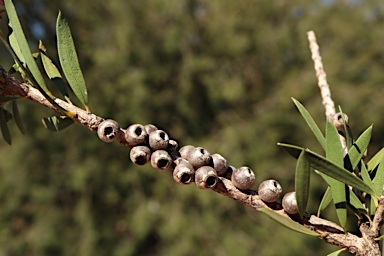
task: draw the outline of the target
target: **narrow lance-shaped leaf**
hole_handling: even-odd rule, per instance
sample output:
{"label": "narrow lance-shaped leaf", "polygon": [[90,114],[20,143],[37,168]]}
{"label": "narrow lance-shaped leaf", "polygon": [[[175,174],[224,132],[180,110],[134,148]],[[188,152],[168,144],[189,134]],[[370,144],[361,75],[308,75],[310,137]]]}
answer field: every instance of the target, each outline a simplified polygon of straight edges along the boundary
{"label": "narrow lance-shaped leaf", "polygon": [[344,125],[344,133],[346,141],[347,147],[347,149],[350,149],[353,143],[353,137],[352,132],[348,123],[346,119],[345,120],[345,115],[342,110],[340,106],[339,107],[339,111],[341,115],[342,120]]}
{"label": "narrow lance-shaped leaf", "polygon": [[346,250],[347,249],[343,248],[339,250],[338,250],[327,255],[328,256],[337,256],[342,252]]}
{"label": "narrow lance-shaped leaf", "polygon": [[28,70],[30,71],[32,77],[28,78],[33,78],[36,82],[35,86],[39,87],[50,96],[52,96],[47,87],[43,77],[33,57],[19,20],[14,6],[11,0],[5,0],[5,5],[8,16],[15,38],[17,42],[18,48],[22,55]]}
{"label": "narrow lance-shaped leaf", "polygon": [[[336,165],[329,161],[325,158],[312,151],[305,149],[308,154],[309,159],[311,167],[331,177],[340,181],[357,189],[370,194],[377,197],[376,193],[374,191],[371,187],[366,184],[360,179],[342,167]],[[289,148],[288,152],[293,155],[296,150],[298,157],[303,149],[299,147],[292,145],[281,143],[277,143],[284,148]]]}
{"label": "narrow lance-shaped leaf", "polygon": [[368,170],[369,171],[371,172],[374,168],[376,168],[379,163],[384,159],[384,148],[383,148],[373,156],[367,164]]}
{"label": "narrow lance-shaped leaf", "polygon": [[292,99],[293,101],[296,106],[304,119],[311,130],[320,144],[325,151],[326,148],[326,141],[324,136],[319,128],[309,113],[305,108],[300,102],[293,98]]}
{"label": "narrow lance-shaped leaf", "polygon": [[[347,202],[346,193],[346,185],[342,182],[334,179],[326,175],[321,173],[321,175],[330,187],[331,192],[337,215],[341,226],[345,229],[347,221],[347,217],[346,200]],[[336,165],[341,166],[343,165],[342,144],[341,146],[340,138],[338,132],[334,126],[331,122],[327,121],[326,124],[326,159]]]}
{"label": "narrow lance-shaped leaf", "polygon": [[283,216],[268,208],[260,208],[259,211],[265,214],[276,221],[292,230],[296,231],[303,234],[314,236],[321,236],[321,234],[315,232],[296,222],[284,216]]}
{"label": "narrow lance-shaped leaf", "polygon": [[68,91],[62,79],[60,72],[56,66],[52,61],[46,54],[46,49],[44,45],[40,39],[39,44],[39,49],[41,54],[40,54],[44,69],[47,75],[54,83],[61,93],[70,104],[71,102],[69,96]]}
{"label": "narrow lance-shaped leaf", "polygon": [[373,180],[373,184],[375,192],[379,195],[381,194],[384,187],[384,159],[383,157],[377,168],[375,176]]}
{"label": "narrow lance-shaped leaf", "polygon": [[5,110],[2,108],[0,108],[0,126],[2,134],[3,137],[6,142],[10,145],[11,145],[12,139],[11,141],[11,136],[8,128],[6,119],[5,114]]}
{"label": "narrow lance-shaped leaf", "polygon": [[23,122],[21,117],[19,111],[16,100],[15,100],[13,101],[12,102],[12,110],[14,118],[15,121],[17,126],[22,134],[25,134],[25,130]]}
{"label": "narrow lance-shaped leaf", "polygon": [[323,196],[319,206],[318,209],[317,216],[319,217],[320,215],[325,209],[329,204],[332,200],[332,194],[329,186],[328,186]]}
{"label": "narrow lance-shaped leaf", "polygon": [[42,122],[45,127],[46,128],[51,131],[60,131],[66,128],[75,122],[70,118],[66,116],[53,116],[51,117],[44,118],[43,117]]}
{"label": "narrow lance-shaped leaf", "polygon": [[69,84],[76,96],[81,102],[85,107],[87,111],[89,111],[88,102],[88,95],[87,90],[82,72],[79,63],[75,47],[69,25],[65,18],[63,16],[61,12],[59,12],[57,20],[56,28],[57,32],[57,40],[59,59],[64,73],[67,80]]}
{"label": "narrow lance-shaped leaf", "polygon": [[13,57],[17,63],[17,66],[14,65],[12,66],[22,70],[17,72],[19,72],[26,75],[30,81],[39,91],[51,104],[57,108],[57,110],[62,111],[62,113],[64,113],[69,116],[74,116],[74,112],[67,111],[64,109],[53,100],[53,96],[50,91],[46,92],[45,92],[37,82],[31,73],[27,69],[23,67],[23,65],[12,48],[10,46],[3,36],[1,30],[0,31],[0,39],[6,48]]}
{"label": "narrow lance-shaped leaf", "polygon": [[304,214],[306,209],[309,195],[310,173],[310,165],[308,159],[306,155],[307,153],[303,150],[300,155],[298,159],[296,167],[295,180],[295,184],[296,198],[298,210],[300,216],[303,217]]}
{"label": "narrow lance-shaped leaf", "polygon": [[350,171],[354,171],[358,164],[362,158],[368,147],[369,143],[371,139],[372,131],[372,126],[370,126],[362,133],[356,141],[356,142],[352,144],[351,148],[349,149],[348,154],[345,160],[349,160],[349,162],[346,166],[350,165],[351,168]]}

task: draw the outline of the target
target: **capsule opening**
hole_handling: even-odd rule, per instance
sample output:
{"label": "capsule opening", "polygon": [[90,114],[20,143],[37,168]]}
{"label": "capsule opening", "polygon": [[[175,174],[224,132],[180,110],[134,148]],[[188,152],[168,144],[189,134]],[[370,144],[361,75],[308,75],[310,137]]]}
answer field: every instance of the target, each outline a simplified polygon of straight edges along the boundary
{"label": "capsule opening", "polygon": [[206,183],[208,187],[212,187],[215,186],[216,182],[216,178],[212,176],[211,176],[207,178],[205,183]]}
{"label": "capsule opening", "polygon": [[168,159],[162,158],[158,160],[157,165],[159,168],[164,169],[168,167],[168,163],[169,163]]}

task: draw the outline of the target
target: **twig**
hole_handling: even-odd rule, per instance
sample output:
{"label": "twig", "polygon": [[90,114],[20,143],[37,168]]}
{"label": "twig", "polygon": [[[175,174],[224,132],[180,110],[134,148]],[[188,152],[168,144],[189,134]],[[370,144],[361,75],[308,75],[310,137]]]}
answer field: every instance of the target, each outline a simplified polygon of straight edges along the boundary
{"label": "twig", "polygon": [[[254,209],[267,208],[273,210],[277,213],[300,223],[310,229],[323,235],[319,238],[330,244],[336,245],[347,249],[351,252],[357,255],[368,255],[367,252],[371,253],[378,251],[378,244],[371,236],[359,237],[350,233],[344,233],[342,228],[336,224],[327,220],[311,215],[307,214],[302,222],[296,215],[291,216],[285,213],[280,204],[276,203],[266,204],[260,199],[256,191],[250,190],[243,191],[236,188],[231,181],[223,177],[219,177],[217,185],[210,190],[238,201],[249,207]],[[7,72],[0,66],[0,87],[5,95],[17,95],[42,105],[60,114],[61,112],[47,100],[44,97],[38,90],[9,76]],[[73,120],[93,131],[96,131],[98,126],[104,119],[59,99],[55,98],[55,102],[65,109],[75,114]],[[125,141],[119,141],[120,144],[126,145]],[[370,254],[375,256],[381,254]]]}
{"label": "twig", "polygon": [[309,43],[309,47],[312,55],[312,59],[314,63],[314,66],[318,80],[318,86],[319,86],[322,98],[322,104],[324,105],[326,118],[329,120],[334,116],[336,112],[335,109],[335,105],[331,97],[331,94],[328,83],[327,84],[326,74],[324,70],[321,56],[319,51],[319,47],[316,41],[315,33],[312,31],[307,32],[307,36]]}

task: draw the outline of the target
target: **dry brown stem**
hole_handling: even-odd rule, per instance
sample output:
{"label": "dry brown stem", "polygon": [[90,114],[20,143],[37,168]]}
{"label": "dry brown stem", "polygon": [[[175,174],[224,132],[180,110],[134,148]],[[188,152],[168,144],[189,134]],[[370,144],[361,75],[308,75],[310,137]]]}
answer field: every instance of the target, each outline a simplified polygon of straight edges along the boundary
{"label": "dry brown stem", "polygon": [[[220,177],[217,184],[212,190],[213,191],[238,201],[249,207],[256,209],[265,208],[269,208],[284,216],[300,223],[310,229],[323,235],[319,237],[326,242],[346,249],[356,255],[368,255],[377,256],[381,255],[378,243],[375,239],[379,236],[379,229],[383,223],[384,207],[384,194],[379,202],[378,210],[370,227],[368,222],[360,224],[361,237],[344,231],[341,227],[334,223],[316,216],[307,214],[303,220],[299,220],[298,216],[293,216],[286,214],[279,203],[265,204],[259,197],[255,191],[251,190],[241,191],[234,186],[231,181],[223,177]],[[19,96],[37,103],[50,109],[59,114],[63,113],[53,105],[36,89],[28,85],[13,78],[0,66],[0,88],[2,89],[1,96],[7,96],[14,95]],[[317,75],[325,109],[327,118],[331,117],[335,114],[335,110],[326,78],[314,33],[310,30],[308,37]],[[68,111],[74,113],[73,120],[93,131],[97,131],[97,127],[104,119],[57,98],[53,99],[59,106]],[[126,145],[124,140],[119,142]]]}

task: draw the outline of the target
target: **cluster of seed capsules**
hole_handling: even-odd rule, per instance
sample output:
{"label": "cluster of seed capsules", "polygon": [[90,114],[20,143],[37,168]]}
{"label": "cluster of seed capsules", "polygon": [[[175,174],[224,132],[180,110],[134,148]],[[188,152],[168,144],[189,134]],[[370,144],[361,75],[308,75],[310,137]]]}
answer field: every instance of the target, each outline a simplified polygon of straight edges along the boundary
{"label": "cluster of seed capsules", "polygon": [[[97,133],[100,139],[106,142],[112,142],[116,141],[131,147],[130,158],[132,162],[138,165],[144,165],[150,162],[153,168],[161,170],[173,169],[173,177],[176,182],[186,185],[194,182],[199,189],[211,189],[215,187],[220,176],[231,180],[234,186],[241,190],[246,190],[252,188],[255,182],[255,174],[249,167],[245,167],[236,168],[228,164],[227,160],[219,154],[211,154],[205,149],[201,147],[195,147],[191,145],[183,146],[177,152],[178,143],[174,140],[170,139],[168,134],[164,131],[151,124],[146,125],[136,124],[132,124],[126,130],[122,129],[118,123],[111,119],[105,119],[98,127]],[[266,180],[259,185],[258,192],[260,199],[267,203],[272,203],[277,201],[280,197],[282,193],[281,185],[275,180]],[[296,198],[294,192],[290,192],[283,197],[282,204],[285,211],[290,214],[297,214],[297,209]]]}

